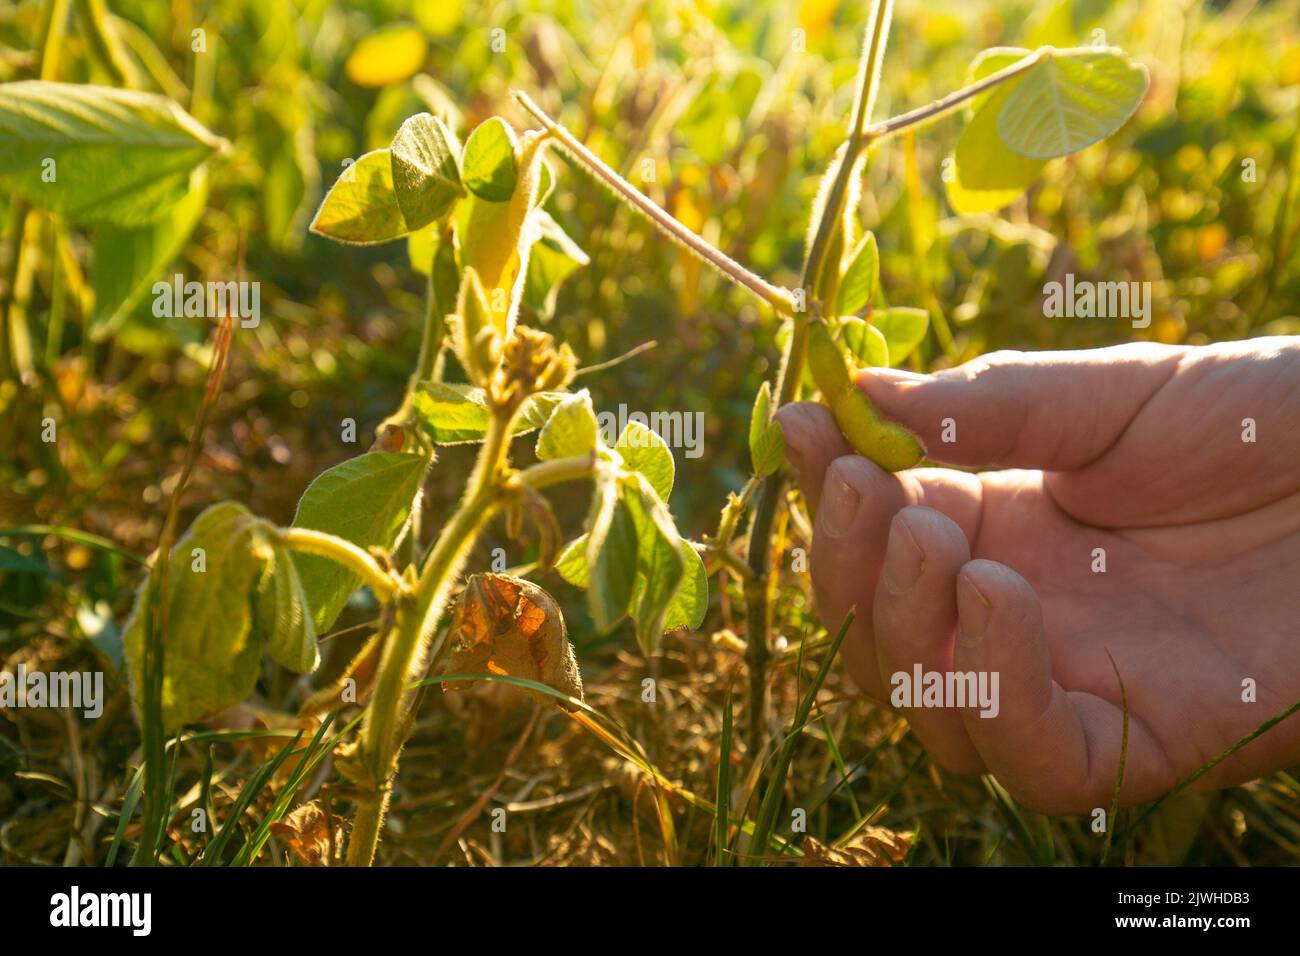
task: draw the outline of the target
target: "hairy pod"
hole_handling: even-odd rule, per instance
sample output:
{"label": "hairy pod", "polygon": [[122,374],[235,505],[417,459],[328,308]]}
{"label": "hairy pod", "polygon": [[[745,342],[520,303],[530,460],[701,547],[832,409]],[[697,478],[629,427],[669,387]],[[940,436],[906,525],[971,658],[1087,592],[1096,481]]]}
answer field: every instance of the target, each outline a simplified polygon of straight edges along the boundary
{"label": "hairy pod", "polygon": [[924,457],[924,449],[916,438],[899,424],[883,419],[865,394],[854,385],[849,365],[840,347],[834,340],[826,323],[819,320],[810,324],[808,361],[813,377],[845,438],[855,450],[889,472],[897,472],[915,465]]}
{"label": "hairy pod", "polygon": [[[456,309],[457,320],[449,324],[453,333],[453,345],[458,358],[472,380],[479,385],[485,385],[495,368],[494,347],[498,336],[478,273],[473,267],[467,266],[463,271]],[[499,345],[496,345],[496,357],[499,358]]]}
{"label": "hairy pod", "polygon": [[520,138],[516,148],[519,175],[512,198],[504,202],[494,202],[472,195],[461,239],[461,254],[463,265],[475,269],[480,278],[493,321],[504,340],[512,332],[527,266],[527,260],[534,236],[530,234],[528,215],[533,207],[539,183],[546,133],[531,131]]}

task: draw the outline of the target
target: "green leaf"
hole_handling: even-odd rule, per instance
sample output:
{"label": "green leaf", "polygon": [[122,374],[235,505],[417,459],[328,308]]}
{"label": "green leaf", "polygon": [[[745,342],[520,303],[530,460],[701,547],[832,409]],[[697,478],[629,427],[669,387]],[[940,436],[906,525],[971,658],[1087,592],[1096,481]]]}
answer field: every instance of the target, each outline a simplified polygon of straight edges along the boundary
{"label": "green leaf", "polygon": [[664,439],[654,431],[637,421],[628,421],[614,448],[620,454],[627,469],[643,475],[661,498],[667,500],[672,491],[675,474],[675,461]]}
{"label": "green leaf", "polygon": [[590,586],[590,577],[586,554],[588,539],[588,534],[583,534],[569,543],[556,561],[555,569],[565,581],[577,587],[585,589]]}
{"label": "green leaf", "polygon": [[274,251],[285,254],[297,254],[301,248],[309,219],[314,212],[321,180],[321,169],[316,148],[312,81],[302,72],[294,70],[276,72],[267,77],[248,104],[252,117],[251,142],[247,143],[252,161],[265,172],[259,190],[265,235]]}
{"label": "green leaf", "polygon": [[[1016,199],[1041,173],[1045,161],[1026,158],[1009,149],[998,133],[998,117],[1007,98],[1024,80],[1023,76],[1005,82],[977,102],[973,116],[959,137],[955,148],[951,174],[944,177],[947,198],[955,211],[963,215],[995,211]],[[972,73],[994,72],[1021,58],[1022,50],[987,51],[976,63]]]}
{"label": "green leaf", "polygon": [[677,590],[668,606],[661,626],[664,632],[682,628],[695,632],[702,626],[708,607],[708,578],[705,566],[695,547],[683,538],[680,549],[683,565],[683,575]]}
{"label": "green leaf", "polygon": [[1136,110],[1150,81],[1146,66],[1132,61],[1116,48],[1078,48],[1056,52],[1031,69],[1007,96],[998,114],[997,131],[1005,145],[1012,151],[1030,159],[1047,160],[1077,152],[1103,140],[1121,127]]}
{"label": "green leaf", "polygon": [[907,307],[893,307],[876,311],[872,316],[872,324],[879,330],[887,344],[887,353],[890,364],[898,366],[914,351],[925,338],[929,325],[929,314],[926,310]]}
{"label": "green leaf", "polygon": [[[1012,65],[1032,55],[1035,51],[1021,47],[998,46],[984,49],[976,55],[969,68],[966,83],[972,84]],[[995,86],[982,92],[970,101],[969,111],[973,114],[986,102],[999,87]],[[1014,79],[1006,82],[1015,83],[1019,81]]]}
{"label": "green leaf", "polygon": [[586,455],[598,447],[598,426],[589,392],[584,390],[568,395],[556,406],[539,435],[535,452],[540,460],[547,460]]}
{"label": "green leaf", "polygon": [[[664,632],[682,628],[694,631],[702,626],[708,607],[708,578],[705,566],[695,547],[688,541],[682,540],[680,550],[684,571],[680,583],[667,608],[661,625]],[[574,586],[585,589],[591,585],[586,553],[588,537],[584,533],[566,547],[556,563],[556,569],[565,581]]]}
{"label": "green leaf", "polygon": [[55,211],[75,222],[138,226],[157,218],[187,195],[194,171],[225,143],[169,99],[162,95],[79,84],[24,81],[0,85],[0,184],[41,207]]}
{"label": "green leaf", "polygon": [[136,227],[124,227],[106,223],[96,230],[93,245],[93,278],[95,309],[89,334],[94,341],[101,341],[116,330],[142,300],[156,281],[171,281],[161,273],[181,252],[206,207],[207,193],[206,176],[199,174],[195,188],[155,221]]}
{"label": "green leaf", "polygon": [[52,573],[52,569],[44,562],[22,554],[6,546],[0,546],[0,572],[11,573],[30,573],[49,577]]}
{"label": "green leaf", "polygon": [[310,226],[311,231],[337,241],[352,244],[376,244],[400,238],[409,231],[395,195],[390,150],[382,149],[367,153],[345,169],[326,195]]}
{"label": "green leaf", "polygon": [[517,140],[513,131],[500,117],[492,117],[479,125],[470,135],[465,148],[463,160],[463,184],[478,197],[491,202],[504,203],[512,197],[518,181]]}
{"label": "green leaf", "polygon": [[879,282],[879,258],[877,241],[873,233],[866,232],[853,251],[850,262],[840,282],[837,310],[838,315],[851,315],[860,311],[872,300]]}
{"label": "green leaf", "polygon": [[630,611],[636,626],[637,639],[646,654],[653,650],[665,629],[667,611],[683,577],[684,563],[681,551],[682,542],[667,508],[644,478],[638,476],[637,480],[626,485],[623,497],[634,524],[636,539],[636,586],[632,597]]}
{"label": "green leaf", "polygon": [[586,562],[589,569],[588,601],[591,614],[597,630],[608,631],[626,614],[636,582],[638,549],[637,531],[630,510],[621,497],[617,473],[610,468],[597,480],[593,503],[593,517],[586,538]]}
{"label": "green leaf", "polygon": [[735,69],[725,67],[709,71],[694,92],[687,107],[673,124],[673,135],[708,165],[719,165],[738,144],[743,130],[744,118],[748,116],[770,72],[765,63],[752,58]]}
{"label": "green leaf", "polygon": [[254,599],[255,633],[266,641],[266,651],[274,661],[297,673],[311,673],[319,664],[320,658],[312,615],[292,553],[277,548],[266,562]]}
{"label": "green leaf", "polygon": [[[440,382],[423,382],[413,396],[413,407],[421,427],[435,444],[449,445],[484,441],[491,419],[491,414],[483,389],[466,385]],[[512,435],[524,434],[542,427],[559,404],[569,397],[566,392],[541,392],[532,396],[526,401],[514,423]]]}
{"label": "green leaf", "polygon": [[532,201],[533,208],[539,208],[547,201],[553,192],[556,184],[556,176],[549,160],[543,159],[540,164],[538,174],[538,185]]}
{"label": "green leaf", "polygon": [[419,113],[403,122],[390,146],[391,171],[397,202],[409,230],[417,230],[442,218],[465,192],[461,184],[457,162],[458,144],[440,119],[428,113]]}
{"label": "green leaf", "polygon": [[433,260],[436,250],[440,244],[438,240],[439,231],[436,224],[430,224],[421,229],[410,232],[407,236],[407,244],[408,256],[413,270],[422,275],[428,276],[432,269]]}
{"label": "green leaf", "polygon": [[[589,264],[590,258],[564,231],[545,210],[537,209],[531,214],[532,224],[538,237],[531,248],[523,293],[523,301],[545,319],[553,315],[560,284],[580,267]],[[541,168],[547,168],[544,162]]]}
{"label": "green leaf", "polygon": [[857,360],[857,364],[878,367],[886,367],[890,365],[891,353],[886,339],[881,330],[870,323],[855,317],[841,319],[841,340],[852,356]]}
{"label": "green leaf", "polygon": [[408,236],[408,250],[414,270],[428,277],[432,271],[431,293],[433,297],[432,307],[439,316],[445,317],[456,310],[460,281],[460,274],[453,243],[439,241],[431,225]]}
{"label": "green leaf", "polygon": [[[159,597],[159,612],[166,605],[167,628],[164,634],[163,723],[167,730],[222,710],[246,698],[254,687],[259,671],[260,643],[252,638],[251,598],[263,563],[271,551],[262,534],[263,523],[238,503],[224,502],[205,509],[173,547],[167,578],[167,593]],[[140,604],[150,588],[148,579],[138,591],[135,606],[124,630],[123,641],[135,695],[140,692],[144,647],[144,620]]]}
{"label": "green leaf", "polygon": [[[370,452],[344,462],[320,474],[308,487],[299,502],[293,525],[333,534],[363,548],[377,547],[391,550],[409,519],[412,507],[425,475],[426,459],[419,454]],[[293,556],[318,634],[329,630],[349,597],[362,582],[358,575],[333,561],[313,555],[297,554]]]}
{"label": "green leaf", "polygon": [[764,380],[757,394],[751,414],[748,439],[752,466],[757,476],[764,477],[776,471],[784,458],[784,437],[780,426],[772,421],[772,405],[770,384]]}
{"label": "green leaf", "polygon": [[1076,46],[1085,39],[1089,28],[1098,23],[1114,5],[1114,0],[1059,0],[1055,4],[1042,5],[1036,4],[1034,14],[1027,22],[1026,43],[1031,46],[1053,45],[1059,47]]}
{"label": "green leaf", "polygon": [[479,442],[485,438],[492,416],[482,389],[466,385],[437,382],[426,382],[421,384],[413,396],[413,408],[421,427],[434,443],[445,445]]}

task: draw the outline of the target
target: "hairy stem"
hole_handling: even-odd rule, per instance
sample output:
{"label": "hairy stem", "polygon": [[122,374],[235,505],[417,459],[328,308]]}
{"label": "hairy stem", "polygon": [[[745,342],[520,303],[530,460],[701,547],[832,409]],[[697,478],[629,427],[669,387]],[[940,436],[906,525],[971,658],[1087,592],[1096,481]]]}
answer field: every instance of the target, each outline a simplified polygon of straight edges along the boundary
{"label": "hairy stem", "polygon": [[872,143],[907,129],[934,121],[951,113],[971,99],[988,90],[1026,72],[1054,55],[1055,51],[1050,47],[1043,47],[1002,69],[926,105],[875,124],[867,129],[866,138]]}
{"label": "hairy stem", "polygon": [[788,291],[773,285],[731,258],[694,232],[633,186],[600,159],[566,129],[544,112],[525,92],[516,91],[515,96],[520,105],[550,133],[566,153],[669,237],[679,242],[712,267],[768,304],[781,315],[792,315],[796,304]]}
{"label": "hairy stem", "polygon": [[838,159],[839,166],[805,261],[801,283],[810,302],[814,290],[818,285],[828,249],[841,216],[851,180],[857,171],[858,159],[871,140],[865,131],[879,84],[880,69],[892,14],[892,0],[875,0],[872,10],[872,24],[864,46],[859,72],[858,85],[848,138]]}
{"label": "hairy stem", "polygon": [[544,461],[529,467],[518,473],[517,480],[536,491],[555,484],[586,479],[592,474],[595,460],[594,455],[585,455]]}
{"label": "hairy stem", "polygon": [[348,865],[365,866],[372,864],[416,693],[414,686],[428,663],[428,651],[460,569],[484,527],[502,501],[501,479],[505,466],[513,414],[499,413],[494,417],[465,496],[453,517],[445,526],[424,562],[413,594],[397,599],[395,626],[384,647],[377,672],[373,696],[361,728],[361,751],[375,789],[359,800],[348,852]]}
{"label": "hairy stem", "polygon": [[[801,284],[806,304],[812,304],[835,229],[840,220],[852,177],[857,174],[858,158],[871,140],[865,131],[875,99],[892,12],[892,0],[875,0],[859,70],[858,85],[848,138],[837,160],[839,164],[802,270]],[[761,744],[768,706],[767,662],[770,656],[769,641],[770,568],[772,529],[781,497],[782,480],[778,471],[764,478],[749,531],[747,561],[753,576],[745,585],[748,687],[747,740],[754,753]],[[778,407],[797,399],[806,359],[809,310],[794,316],[792,334],[778,372],[776,392]]]}
{"label": "hairy stem", "polygon": [[385,602],[391,600],[399,589],[400,582],[382,567],[373,555],[345,539],[307,528],[290,527],[274,529],[274,535],[279,543],[293,550],[326,558],[340,564],[359,575],[379,600]]}

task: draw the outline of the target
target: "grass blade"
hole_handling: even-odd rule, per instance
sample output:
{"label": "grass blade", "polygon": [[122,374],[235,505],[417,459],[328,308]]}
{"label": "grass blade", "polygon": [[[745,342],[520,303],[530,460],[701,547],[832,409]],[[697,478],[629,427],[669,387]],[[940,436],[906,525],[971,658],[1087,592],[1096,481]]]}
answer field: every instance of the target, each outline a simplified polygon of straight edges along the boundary
{"label": "grass blade", "polygon": [[1099,865],[1105,865],[1109,855],[1118,818],[1120,793],[1125,772],[1130,736],[1130,713],[1127,701],[1126,689],[1115,662],[1108,649],[1107,654],[1119,683],[1123,715],[1121,749],[1117,772],[1107,817],[1106,834]]}
{"label": "grass blade", "polygon": [[789,731],[777,752],[757,814],[751,852],[762,852],[775,829],[776,819],[783,801],[785,786],[794,751],[818,694],[838,653],[840,646],[855,615],[855,610],[850,608],[807,691],[801,699]]}
{"label": "grass blade", "polygon": [[723,867],[730,865],[729,834],[729,816],[731,785],[731,775],[730,760],[732,748],[733,720],[733,705],[731,691],[727,692],[722,713],[722,727],[717,776],[715,807],[715,849],[714,866]]}

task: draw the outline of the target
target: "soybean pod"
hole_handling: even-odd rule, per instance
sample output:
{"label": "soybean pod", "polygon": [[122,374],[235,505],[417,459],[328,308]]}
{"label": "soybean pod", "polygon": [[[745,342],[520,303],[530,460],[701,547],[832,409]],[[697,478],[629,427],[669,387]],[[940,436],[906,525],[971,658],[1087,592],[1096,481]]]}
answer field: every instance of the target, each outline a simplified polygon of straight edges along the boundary
{"label": "soybean pod", "polygon": [[899,424],[884,419],[867,397],[853,382],[850,367],[840,346],[835,342],[825,321],[815,320],[810,324],[808,360],[813,377],[845,438],[856,451],[888,471],[897,472],[916,465],[925,455],[924,448],[914,436]]}

